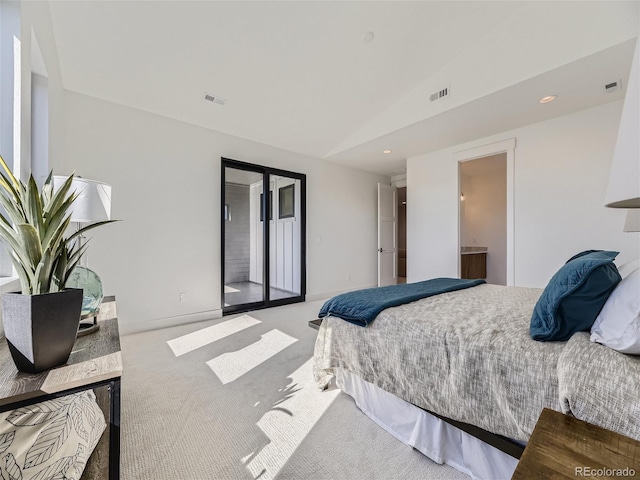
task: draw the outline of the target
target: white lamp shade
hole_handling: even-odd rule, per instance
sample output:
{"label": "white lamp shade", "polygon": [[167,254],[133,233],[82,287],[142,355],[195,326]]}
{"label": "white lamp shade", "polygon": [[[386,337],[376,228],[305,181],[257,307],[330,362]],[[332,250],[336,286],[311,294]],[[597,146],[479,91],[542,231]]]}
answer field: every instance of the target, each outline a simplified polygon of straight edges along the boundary
{"label": "white lamp shade", "polygon": [[628,209],[624,228],[624,232],[640,232],[640,209]]}
{"label": "white lamp shade", "polygon": [[636,44],[629,80],[626,86],[626,92],[621,120],[616,143],[605,202],[606,207],[623,208],[640,208],[640,75],[640,45],[639,39]]}
{"label": "white lamp shade", "polygon": [[[74,177],[70,191],[76,191],[78,195],[71,208],[71,221],[79,223],[90,223],[110,220],[111,208],[111,185],[101,182],[84,178]],[[54,176],[53,181],[54,191],[58,189],[68,178],[63,176]]]}

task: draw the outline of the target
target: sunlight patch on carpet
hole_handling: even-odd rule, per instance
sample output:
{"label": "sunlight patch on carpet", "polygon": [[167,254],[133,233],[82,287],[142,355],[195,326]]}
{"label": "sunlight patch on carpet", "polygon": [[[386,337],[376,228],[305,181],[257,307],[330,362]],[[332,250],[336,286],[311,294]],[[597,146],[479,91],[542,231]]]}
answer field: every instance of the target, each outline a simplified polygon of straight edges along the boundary
{"label": "sunlight patch on carpet", "polygon": [[218,377],[224,385],[235,380],[271,358],[298,340],[276,329],[274,329],[262,335],[260,340],[240,350],[223,354],[207,362],[207,364]]}
{"label": "sunlight patch on carpet", "polygon": [[226,285],[224,285],[224,293],[231,293],[240,292],[240,290]]}
{"label": "sunlight patch on carpet", "polygon": [[167,341],[167,343],[176,357],[180,356],[224,338],[253,326],[262,322],[248,315],[242,315],[242,316],[216,324],[180,337]]}
{"label": "sunlight patch on carpet", "polygon": [[271,441],[256,454],[242,459],[252,476],[261,480],[268,480],[273,479],[287,462],[331,404],[339,394],[341,390],[322,391],[315,385],[312,372],[313,359],[310,359],[288,377],[293,381],[286,388],[293,392],[274,408],[264,414],[257,425]]}

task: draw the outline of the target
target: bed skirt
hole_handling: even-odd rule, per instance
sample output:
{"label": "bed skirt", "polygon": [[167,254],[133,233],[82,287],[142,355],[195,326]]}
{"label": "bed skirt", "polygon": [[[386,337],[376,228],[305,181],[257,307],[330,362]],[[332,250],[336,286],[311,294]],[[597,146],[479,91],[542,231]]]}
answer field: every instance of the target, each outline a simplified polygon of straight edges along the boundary
{"label": "bed skirt", "polygon": [[357,406],[371,419],[389,433],[404,443],[416,449],[435,462],[441,464],[446,464],[476,479],[496,480],[510,479],[516,467],[518,460],[447,423],[423,410],[393,395],[341,368],[334,368],[336,386],[355,400]]}

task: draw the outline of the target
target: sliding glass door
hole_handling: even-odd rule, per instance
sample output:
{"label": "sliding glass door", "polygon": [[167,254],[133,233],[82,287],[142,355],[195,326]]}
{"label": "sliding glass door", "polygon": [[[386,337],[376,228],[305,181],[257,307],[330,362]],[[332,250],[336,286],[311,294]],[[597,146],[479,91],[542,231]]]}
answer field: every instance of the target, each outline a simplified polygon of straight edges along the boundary
{"label": "sliding glass door", "polygon": [[305,285],[305,175],[227,159],[222,160],[222,237],[223,313],[230,313],[304,301]]}

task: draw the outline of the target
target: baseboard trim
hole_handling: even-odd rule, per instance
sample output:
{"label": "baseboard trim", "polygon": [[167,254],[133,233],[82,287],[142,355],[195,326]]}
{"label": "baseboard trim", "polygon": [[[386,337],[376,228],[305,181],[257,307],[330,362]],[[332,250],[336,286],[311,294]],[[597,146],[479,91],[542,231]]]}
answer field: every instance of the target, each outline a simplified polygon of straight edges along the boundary
{"label": "baseboard trim", "polygon": [[325,292],[316,294],[307,294],[304,301],[308,302],[328,299],[334,296],[352,291],[360,290],[364,289],[377,287],[377,284],[368,285],[362,286],[346,289],[329,292]]}
{"label": "baseboard trim", "polygon": [[166,328],[175,326],[182,325],[220,318],[222,317],[222,309],[213,310],[157,319],[153,319],[130,323],[119,323],[120,335],[127,335]]}
{"label": "baseboard trim", "polygon": [[[208,311],[157,319],[153,319],[130,323],[119,323],[120,335],[127,335],[193,323],[213,319],[222,318],[223,314],[222,308]],[[352,291],[376,287],[377,284],[368,285],[333,291],[314,294],[307,294],[305,297],[305,302],[309,302],[319,300],[325,300],[340,294]]]}

